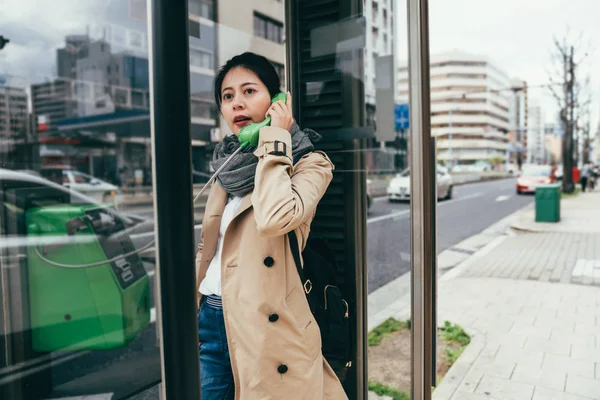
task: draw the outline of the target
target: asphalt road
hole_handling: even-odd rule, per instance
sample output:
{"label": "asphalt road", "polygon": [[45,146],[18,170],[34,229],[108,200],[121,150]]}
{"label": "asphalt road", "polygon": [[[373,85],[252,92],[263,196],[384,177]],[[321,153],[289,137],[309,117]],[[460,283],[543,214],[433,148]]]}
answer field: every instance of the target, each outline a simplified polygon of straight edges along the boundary
{"label": "asphalt road", "polygon": [[[104,382],[100,386],[106,391],[120,392],[131,388],[131,381],[136,381],[142,376],[144,383],[137,381],[142,387],[159,377],[159,360],[154,319],[152,323],[126,348],[100,352],[53,353],[52,358],[52,379],[55,387],[66,384],[58,394],[63,395],[82,395],[81,386],[71,384],[74,379],[87,377],[89,381]],[[495,222],[533,201],[533,196],[515,196],[515,180],[502,180],[456,187],[453,200],[438,202],[438,248],[440,252],[483,230]],[[377,198],[368,213],[368,275],[370,292],[408,271],[410,260],[409,203],[389,203],[386,198]],[[46,363],[42,363],[21,369],[19,373],[28,374],[34,369],[43,369]],[[153,263],[145,263],[153,288],[155,281]],[[105,380],[100,376],[116,376],[121,374],[128,369],[127,377]],[[140,399],[157,398],[153,391],[140,395]],[[143,359],[146,372],[141,372],[134,367]],[[197,242],[200,232],[200,226],[196,225],[195,234]],[[144,235],[152,235],[148,232],[142,234],[142,240]]]}
{"label": "asphalt road", "polygon": [[[454,188],[454,195],[452,200],[438,202],[438,253],[443,251],[480,232],[497,221],[513,213],[534,200],[533,196],[517,196],[515,191],[516,179],[506,179],[465,185]],[[386,197],[375,199],[368,214],[367,229],[368,263],[368,287],[371,292],[410,270],[410,203],[389,203]]]}

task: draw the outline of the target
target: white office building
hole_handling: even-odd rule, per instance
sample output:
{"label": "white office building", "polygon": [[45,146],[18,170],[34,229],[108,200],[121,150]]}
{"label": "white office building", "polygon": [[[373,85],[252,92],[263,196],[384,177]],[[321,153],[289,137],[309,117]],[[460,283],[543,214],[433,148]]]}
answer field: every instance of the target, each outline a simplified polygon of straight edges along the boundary
{"label": "white office building", "polygon": [[542,107],[539,105],[534,103],[529,107],[528,118],[527,143],[527,163],[532,164],[541,164],[545,162],[546,156],[544,115]]}
{"label": "white office building", "polygon": [[[511,81],[507,75],[486,57],[471,54],[460,51],[453,51],[431,56],[431,119],[432,135],[437,138],[438,161],[445,164],[456,165],[466,165],[498,158],[506,159],[509,135],[511,128],[509,111],[511,91]],[[407,62],[400,62],[398,70],[399,80],[399,102],[408,102],[409,88]]]}
{"label": "white office building", "polygon": [[376,84],[376,67],[378,57],[389,55],[393,53],[394,37],[394,9],[392,0],[369,0],[364,3],[363,13],[366,23],[366,32],[364,53],[365,67],[365,98],[368,106],[375,106]]}

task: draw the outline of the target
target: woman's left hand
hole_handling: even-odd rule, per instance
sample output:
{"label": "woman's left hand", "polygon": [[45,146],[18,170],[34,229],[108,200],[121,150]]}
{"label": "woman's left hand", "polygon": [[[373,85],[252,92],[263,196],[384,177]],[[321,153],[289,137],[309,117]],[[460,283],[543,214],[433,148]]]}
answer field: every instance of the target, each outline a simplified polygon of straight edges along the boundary
{"label": "woman's left hand", "polygon": [[292,97],[289,91],[286,94],[286,102],[280,101],[282,100],[277,101],[270,106],[265,115],[265,116],[271,116],[271,126],[281,128],[290,131],[294,121],[292,113]]}

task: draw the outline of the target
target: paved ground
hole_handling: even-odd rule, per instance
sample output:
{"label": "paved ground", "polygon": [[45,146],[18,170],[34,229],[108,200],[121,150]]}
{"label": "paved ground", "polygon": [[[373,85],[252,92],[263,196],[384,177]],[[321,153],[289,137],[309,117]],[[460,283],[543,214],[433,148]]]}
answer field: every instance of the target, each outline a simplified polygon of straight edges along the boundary
{"label": "paved ground", "polygon": [[[600,399],[600,288],[597,281],[600,255],[600,247],[596,246],[600,229],[600,193],[586,193],[562,202],[562,223],[540,226],[531,219],[531,211],[526,210],[511,218],[510,224],[518,228],[514,233],[497,238],[472,257],[443,276],[439,285],[439,323],[448,320],[462,325],[472,337],[472,342],[451,369],[434,393],[434,400],[581,400]],[[384,287],[375,294],[379,303],[369,311],[379,308],[378,319],[393,316],[404,319],[410,315],[409,294],[399,297],[387,292],[388,303],[378,294],[386,292]],[[581,225],[581,210],[585,210],[586,228]]]}

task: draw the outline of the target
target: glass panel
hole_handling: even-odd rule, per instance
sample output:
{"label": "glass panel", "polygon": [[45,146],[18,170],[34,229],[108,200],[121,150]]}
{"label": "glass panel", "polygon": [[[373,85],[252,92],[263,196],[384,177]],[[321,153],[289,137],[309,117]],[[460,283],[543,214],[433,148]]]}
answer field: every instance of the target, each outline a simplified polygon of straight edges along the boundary
{"label": "glass panel", "polygon": [[[598,90],[597,82],[587,81],[600,61],[599,55],[589,50],[600,34],[588,4],[559,0],[544,11],[544,22],[533,29],[523,26],[538,9],[532,4],[503,3],[502,11],[479,8],[476,1],[430,2],[432,132],[437,138],[437,161],[447,169],[447,176],[438,176],[438,196],[445,199],[438,203],[439,291],[439,323],[458,324],[439,333],[443,339],[438,349],[439,365],[453,361],[465,345],[453,339],[464,330],[472,339],[456,363],[470,368],[455,368],[451,378],[443,379],[438,390],[444,392],[449,388],[461,398],[530,396],[534,399],[598,397],[597,378],[592,374],[598,345],[598,326],[589,319],[599,311],[600,280],[597,268],[600,250],[595,244],[599,237],[596,180],[598,176],[598,101],[587,97]],[[515,29],[501,29],[509,24]]]}
{"label": "glass panel", "polygon": [[105,393],[117,398],[124,398],[160,382],[160,359],[155,320],[155,286],[154,217],[152,209],[150,131],[147,12],[145,0],[85,1],[66,0],[59,3],[4,2],[0,23],[3,37],[9,40],[0,51],[0,161],[0,297],[3,305],[0,311],[0,398],[22,400],[69,398]]}
{"label": "glass panel", "polygon": [[411,270],[410,204],[412,195],[407,140],[409,136],[407,100],[398,96],[397,85],[398,80],[397,59],[406,58],[406,35],[394,31],[394,18],[400,32],[407,32],[405,7],[398,13],[392,12],[390,0],[365,2],[364,14],[366,23],[364,84],[366,125],[374,130],[374,137],[367,139],[364,151],[364,165],[367,181],[368,209],[367,213],[368,299],[368,385],[370,394],[387,395],[396,398],[410,398],[411,388],[411,303],[410,290]]}

